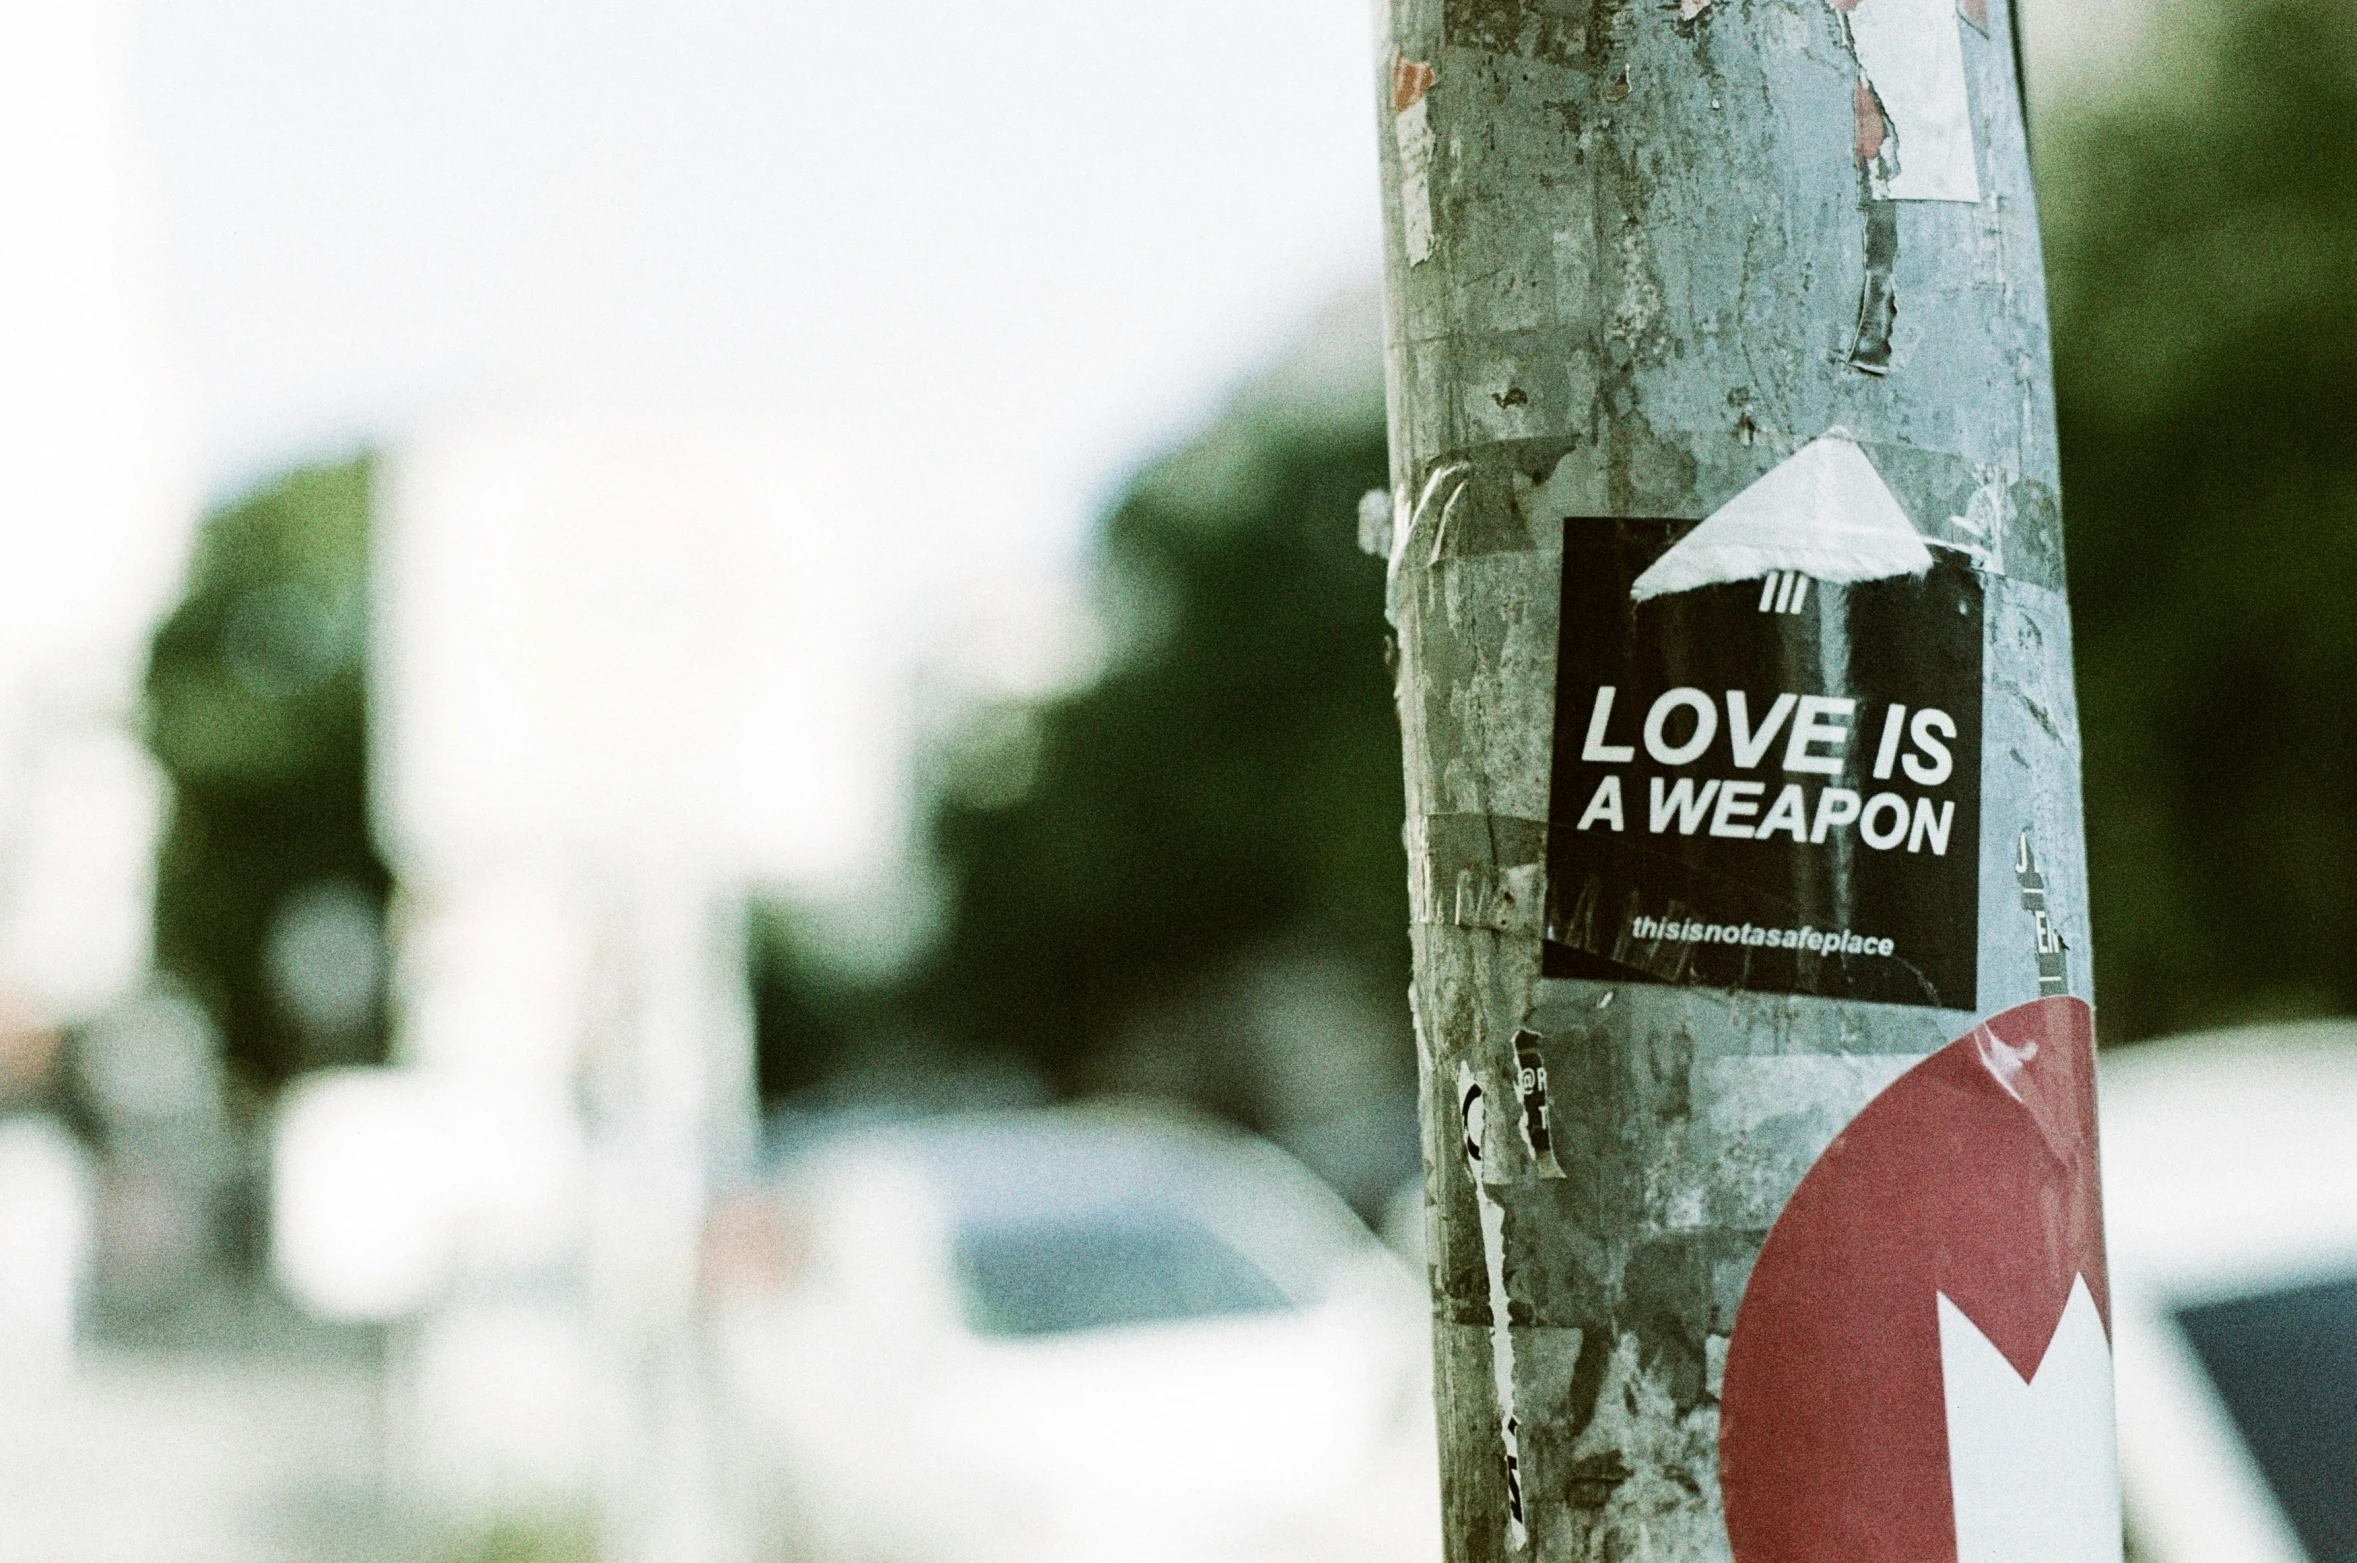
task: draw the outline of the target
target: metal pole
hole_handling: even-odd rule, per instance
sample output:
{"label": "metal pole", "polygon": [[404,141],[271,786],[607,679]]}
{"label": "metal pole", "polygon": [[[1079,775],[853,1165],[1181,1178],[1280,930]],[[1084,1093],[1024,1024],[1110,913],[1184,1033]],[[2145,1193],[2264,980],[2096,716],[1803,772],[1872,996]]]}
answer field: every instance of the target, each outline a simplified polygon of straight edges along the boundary
{"label": "metal pole", "polygon": [[1381,63],[1393,493],[1361,526],[1391,560],[1403,733],[1448,1557],[1452,1559],[2118,1559],[2120,1538],[2093,1119],[2092,1025],[2079,778],[2044,291],[2008,0],[1387,0]]}

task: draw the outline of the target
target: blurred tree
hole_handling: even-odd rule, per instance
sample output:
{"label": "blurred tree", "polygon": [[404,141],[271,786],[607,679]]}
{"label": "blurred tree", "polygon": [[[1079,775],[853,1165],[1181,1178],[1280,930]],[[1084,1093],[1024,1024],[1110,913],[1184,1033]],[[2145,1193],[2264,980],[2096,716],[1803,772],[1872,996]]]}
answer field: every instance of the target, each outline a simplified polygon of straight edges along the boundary
{"label": "blurred tree", "polygon": [[1357,501],[1387,480],[1374,323],[1354,310],[1336,362],[1300,361],[1257,387],[1197,439],[1145,467],[1111,509],[1100,534],[1097,579],[1110,648],[1101,674],[1077,693],[977,712],[932,760],[928,830],[949,897],[935,950],[881,1002],[817,983],[773,921],[761,1012],[770,1085],[807,1082],[818,1056],[861,1024],[938,1038],[962,1061],[1020,1065],[1059,1095],[1112,1086],[1160,1091],[1263,1127],[1353,1105],[1320,1098],[1340,1081],[1411,1082],[1403,998],[1408,972],[1400,756],[1384,655],[1383,566],[1356,550]]}
{"label": "blurred tree", "polygon": [[2195,14],[2161,68],[2091,109],[2065,110],[2040,145],[2054,305],[2065,493],[2085,739],[2097,976],[2112,1040],[2238,1018],[2357,1009],[2357,580],[2357,10],[2338,0],[2220,0]]}
{"label": "blurred tree", "polygon": [[[1380,616],[1383,567],[1355,549],[1356,501],[1387,477],[1380,425],[1293,424],[1264,402],[1145,471],[1113,511],[1103,531],[1101,569],[1114,645],[1111,664],[1094,686],[1031,711],[1000,713],[945,763],[931,828],[954,895],[939,959],[923,974],[917,999],[926,1020],[1022,1058],[1063,1089],[1090,1083],[1094,1053],[1203,1000],[1203,990],[1261,951],[1287,943],[1348,964],[1396,1006],[1407,977],[1405,871],[1396,822],[1402,787]],[[1252,1081],[1217,1082],[1212,1104],[1251,1116]]]}
{"label": "blurred tree", "polygon": [[204,1006],[223,1035],[228,1062],[248,1086],[269,1090],[302,1068],[382,1058],[379,932],[390,877],[372,845],[366,808],[366,590],[372,460],[297,470],[205,521],[184,599],[156,632],[146,680],[146,740],[175,787],[171,816],[159,860],[157,959]]}
{"label": "blurred tree", "polygon": [[775,902],[755,905],[750,915],[748,964],[756,1040],[757,1086],[761,1100],[773,1103],[828,1084],[857,1063],[869,1034],[880,1024],[881,994],[833,969],[815,950],[807,930],[792,908]]}

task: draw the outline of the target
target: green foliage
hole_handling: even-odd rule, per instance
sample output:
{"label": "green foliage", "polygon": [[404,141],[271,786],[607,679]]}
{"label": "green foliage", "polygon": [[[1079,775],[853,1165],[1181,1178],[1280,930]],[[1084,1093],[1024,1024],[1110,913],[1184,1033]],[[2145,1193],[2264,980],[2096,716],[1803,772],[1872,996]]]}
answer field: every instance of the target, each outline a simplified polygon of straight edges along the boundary
{"label": "green foliage", "polygon": [[504,1518],[451,1551],[451,1563],[596,1563],[598,1551],[592,1526],[578,1518],[536,1517]]}
{"label": "green foliage", "polygon": [[881,1024],[882,996],[838,972],[814,950],[812,938],[790,907],[766,903],[752,908],[748,933],[748,962],[756,1043],[757,1087],[762,1101],[781,1100],[826,1084],[852,1067],[869,1045],[870,1034]]}
{"label": "green foliage", "polygon": [[146,681],[146,740],[174,784],[174,803],[159,865],[157,939],[159,963],[205,1006],[225,1038],[226,1057],[251,1086],[271,1088],[302,1067],[380,1057],[382,1030],[372,1022],[355,1035],[310,1036],[274,990],[264,955],[273,924],[293,896],[324,886],[347,886],[381,908],[390,880],[371,843],[366,806],[367,553],[372,462],[368,458],[295,472],[205,521],[185,597],[155,634]]}
{"label": "green foliage", "polygon": [[[1104,673],[1083,690],[1038,704],[981,712],[935,760],[928,833],[950,896],[936,950],[896,991],[861,1008],[794,974],[787,941],[772,939],[765,1054],[820,1055],[860,1021],[932,1037],[963,1061],[1018,1065],[1061,1094],[1103,1083],[1108,1059],[1144,1018],[1192,1011],[1198,1033],[1225,977],[1273,949],[1326,964],[1396,1006],[1407,979],[1401,769],[1384,654],[1383,567],[1355,549],[1356,501],[1387,478],[1380,411],[1360,406],[1338,422],[1264,395],[1144,471],[1115,505],[1100,534],[1099,582],[1114,643]],[[1252,1121],[1263,1115],[1248,1060],[1191,1069],[1202,1104]],[[771,1062],[772,1082],[806,1079],[814,1065]]]}
{"label": "green foliage", "polygon": [[2357,192],[2357,11],[2336,0],[2225,0],[2152,81],[2045,136],[2041,149],[2054,306],[2067,520],[2086,750],[2097,969],[2107,1031],[2115,1040],[2243,1017],[2357,1008],[2357,699]]}

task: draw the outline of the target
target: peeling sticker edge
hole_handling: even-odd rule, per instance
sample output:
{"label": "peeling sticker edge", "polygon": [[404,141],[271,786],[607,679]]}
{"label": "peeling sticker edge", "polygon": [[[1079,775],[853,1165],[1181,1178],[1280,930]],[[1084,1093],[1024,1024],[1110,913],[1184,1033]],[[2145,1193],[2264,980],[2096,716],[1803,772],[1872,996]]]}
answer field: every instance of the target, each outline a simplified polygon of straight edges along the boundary
{"label": "peeling sticker edge", "polygon": [[1357,545],[1363,554],[1377,558],[1388,559],[1392,550],[1392,535],[1397,501],[1388,489],[1372,489],[1363,495],[1357,508]]}
{"label": "peeling sticker edge", "polygon": [[[1386,581],[1386,619],[1396,627],[1398,623],[1398,576],[1405,562],[1408,546],[1437,501],[1441,505],[1443,522],[1469,486],[1472,464],[1460,461],[1440,465],[1427,478],[1420,496],[1411,504],[1407,500],[1404,486],[1396,497]],[[1439,537],[1435,535],[1431,563],[1437,563]],[[1447,488],[1447,498],[1440,497]]]}
{"label": "peeling sticker edge", "polygon": [[[1976,139],[1958,21],[1969,21],[1964,0],[1828,0],[1838,15],[1860,78],[1858,153],[1874,199],[1942,201],[1976,205],[1982,200]],[[1870,135],[1868,99],[1883,129]]]}
{"label": "peeling sticker edge", "polygon": [[1401,56],[1395,61],[1393,79],[1393,109],[1395,113],[1404,112],[1421,100],[1437,78],[1436,68],[1429,63],[1417,61]]}
{"label": "peeling sticker edge", "polygon": [[1961,514],[1948,517],[1949,525],[1971,541],[1953,545],[1968,556],[1978,568],[1992,575],[2005,575],[2005,542],[2009,524],[2017,512],[2011,489],[2001,468],[1983,466],[1975,468],[1979,481]]}
{"label": "peeling sticker edge", "polygon": [[1838,425],[1780,461],[1724,503],[1637,576],[1629,591],[1632,602],[1787,572],[1830,584],[1848,585],[1926,572],[1936,563],[1927,545],[1868,454]]}

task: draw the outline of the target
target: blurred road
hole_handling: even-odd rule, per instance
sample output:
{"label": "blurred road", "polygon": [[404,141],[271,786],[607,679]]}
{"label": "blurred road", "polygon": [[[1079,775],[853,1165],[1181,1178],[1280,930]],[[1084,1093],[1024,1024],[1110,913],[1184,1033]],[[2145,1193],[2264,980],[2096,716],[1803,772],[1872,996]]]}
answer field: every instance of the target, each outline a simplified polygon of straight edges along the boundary
{"label": "blurred road", "polygon": [[394,1542],[377,1501],[378,1409],[374,1374],[360,1363],[261,1362],[233,1357],[117,1353],[86,1356],[72,1377],[48,1383],[0,1382],[0,1563],[370,1563],[394,1557]]}

